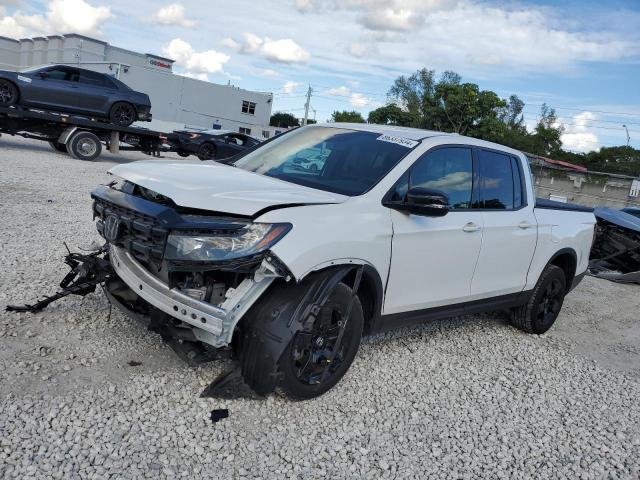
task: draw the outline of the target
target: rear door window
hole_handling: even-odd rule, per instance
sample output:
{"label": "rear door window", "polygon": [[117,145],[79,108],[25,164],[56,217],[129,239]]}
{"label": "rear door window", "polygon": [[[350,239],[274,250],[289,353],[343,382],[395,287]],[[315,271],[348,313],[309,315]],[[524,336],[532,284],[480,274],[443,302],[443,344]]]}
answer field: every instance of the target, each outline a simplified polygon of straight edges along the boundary
{"label": "rear door window", "polygon": [[[477,208],[494,210],[513,209],[515,204],[516,196],[514,190],[514,173],[512,167],[512,157],[505,154],[483,149],[478,149],[478,184],[479,198],[475,205]],[[520,205],[522,201],[521,189],[517,195]],[[519,170],[518,169],[517,177],[519,178]]]}
{"label": "rear door window", "polygon": [[77,69],[65,67],[53,67],[46,70],[47,78],[58,80],[77,82],[79,77],[79,72]]}
{"label": "rear door window", "polygon": [[109,80],[107,76],[96,72],[88,71],[80,71],[80,83],[81,83],[97,87],[117,89],[116,88],[115,84]]}

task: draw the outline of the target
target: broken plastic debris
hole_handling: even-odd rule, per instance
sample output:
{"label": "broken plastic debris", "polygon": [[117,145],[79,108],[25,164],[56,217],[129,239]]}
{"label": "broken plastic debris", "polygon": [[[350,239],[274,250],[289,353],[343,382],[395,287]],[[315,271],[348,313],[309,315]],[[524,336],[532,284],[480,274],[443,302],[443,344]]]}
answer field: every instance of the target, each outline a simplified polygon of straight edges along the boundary
{"label": "broken plastic debris", "polygon": [[211,419],[213,423],[216,423],[222,419],[227,418],[229,417],[229,413],[228,409],[215,409],[211,411]]}

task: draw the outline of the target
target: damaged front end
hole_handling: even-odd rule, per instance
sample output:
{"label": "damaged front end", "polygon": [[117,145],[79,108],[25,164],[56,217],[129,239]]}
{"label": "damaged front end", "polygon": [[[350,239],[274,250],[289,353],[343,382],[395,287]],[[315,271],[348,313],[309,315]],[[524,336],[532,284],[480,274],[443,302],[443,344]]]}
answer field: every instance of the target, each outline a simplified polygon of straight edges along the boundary
{"label": "damaged front end", "polygon": [[594,213],[597,219],[596,234],[590,257],[589,271],[592,275],[614,281],[626,283],[640,283],[640,219],[622,211],[604,207],[594,209]]}
{"label": "damaged front end", "polygon": [[235,217],[197,210],[180,208],[164,196],[126,181],[119,185],[101,186],[92,192],[94,217],[98,231],[108,243],[108,257],[114,274],[105,284],[107,294],[112,302],[131,316],[144,321],[173,346],[187,342],[200,342],[215,348],[229,346],[237,323],[277,277],[289,280],[293,277],[281,261],[268,250],[290,230],[290,224],[261,224],[244,217]]}

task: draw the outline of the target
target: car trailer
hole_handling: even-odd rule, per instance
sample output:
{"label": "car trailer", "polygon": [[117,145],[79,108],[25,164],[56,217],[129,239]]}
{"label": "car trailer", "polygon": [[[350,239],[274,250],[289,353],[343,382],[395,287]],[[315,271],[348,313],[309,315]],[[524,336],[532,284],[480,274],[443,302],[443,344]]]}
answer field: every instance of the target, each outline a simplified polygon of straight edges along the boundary
{"label": "car trailer", "polygon": [[120,127],[106,122],[80,116],[57,113],[41,110],[27,109],[20,107],[0,107],[0,134],[18,135],[27,138],[46,141],[57,151],[64,152],[77,159],[91,161],[97,158],[102,151],[103,142],[112,154],[121,150],[140,151],[149,155],[159,156],[161,146],[166,140],[164,134],[143,128],[133,127]]}

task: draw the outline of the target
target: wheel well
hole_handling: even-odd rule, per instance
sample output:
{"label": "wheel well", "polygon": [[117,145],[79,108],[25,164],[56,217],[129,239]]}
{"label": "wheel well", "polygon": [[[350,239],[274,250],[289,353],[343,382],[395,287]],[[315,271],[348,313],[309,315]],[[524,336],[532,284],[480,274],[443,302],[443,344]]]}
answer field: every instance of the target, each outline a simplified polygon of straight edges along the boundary
{"label": "wheel well", "polygon": [[[362,306],[365,324],[363,334],[368,334],[381,315],[382,299],[382,284],[379,275],[373,268],[365,264],[360,285],[358,291],[358,296]],[[341,281],[350,287],[354,286],[357,271],[355,268]]]}
{"label": "wheel well", "polygon": [[3,80],[12,85],[16,88],[16,89],[18,96],[17,100],[19,100],[21,96],[21,92],[20,88],[17,83],[9,79],[4,78],[1,80]]}
{"label": "wheel well", "polygon": [[566,281],[566,288],[568,292],[571,287],[575,274],[577,266],[577,262],[575,254],[572,250],[565,250],[560,252],[559,252],[553,257],[549,263],[550,265],[554,265],[562,269],[565,275]]}
{"label": "wheel well", "polygon": [[132,107],[134,111],[134,112],[137,116],[137,110],[134,104],[128,101],[122,100],[118,100],[111,105],[109,109],[109,113],[110,115],[115,105],[116,106],[118,104],[126,104]]}

